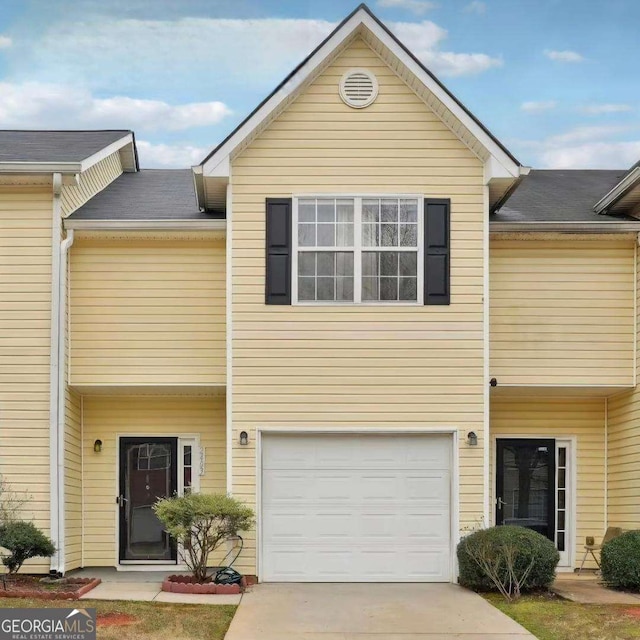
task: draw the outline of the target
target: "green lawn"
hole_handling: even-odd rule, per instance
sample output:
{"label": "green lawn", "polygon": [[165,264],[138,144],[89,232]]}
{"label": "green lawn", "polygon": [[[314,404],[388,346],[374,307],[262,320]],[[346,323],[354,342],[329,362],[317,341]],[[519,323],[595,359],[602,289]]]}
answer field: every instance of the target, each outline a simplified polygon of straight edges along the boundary
{"label": "green lawn", "polygon": [[635,617],[628,612],[634,609],[640,614],[640,608],[627,605],[586,605],[572,602],[549,596],[525,596],[513,604],[505,603],[501,597],[492,594],[485,596],[492,604],[515,620],[541,640],[629,640],[640,639],[640,617]]}
{"label": "green lawn", "polygon": [[[97,637],[101,640],[147,640],[163,638],[174,640],[223,640],[235,612],[237,606],[225,605],[189,605],[146,602],[116,602],[92,600],[70,601],[43,601],[32,599],[0,598],[0,608],[27,607],[52,607],[65,608],[70,607],[95,608],[98,614]],[[109,619],[113,623],[128,617],[135,619],[128,624],[108,624]],[[100,621],[101,615],[105,621]]]}

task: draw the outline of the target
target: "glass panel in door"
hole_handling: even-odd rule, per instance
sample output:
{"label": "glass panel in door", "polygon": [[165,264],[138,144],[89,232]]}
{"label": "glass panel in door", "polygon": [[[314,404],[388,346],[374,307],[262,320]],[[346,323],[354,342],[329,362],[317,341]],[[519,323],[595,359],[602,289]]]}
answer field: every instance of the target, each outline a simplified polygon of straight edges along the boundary
{"label": "glass panel in door", "polygon": [[555,449],[555,440],[529,439],[498,439],[497,444],[496,469],[496,524],[517,525],[532,529],[555,542],[556,515],[555,508],[556,494],[555,471],[556,464]]}
{"label": "glass panel in door", "polygon": [[153,511],[153,506],[158,499],[173,495],[177,490],[177,438],[121,438],[120,443],[120,493],[118,500],[120,511],[120,561],[176,561],[176,546],[166,533],[162,524]]}

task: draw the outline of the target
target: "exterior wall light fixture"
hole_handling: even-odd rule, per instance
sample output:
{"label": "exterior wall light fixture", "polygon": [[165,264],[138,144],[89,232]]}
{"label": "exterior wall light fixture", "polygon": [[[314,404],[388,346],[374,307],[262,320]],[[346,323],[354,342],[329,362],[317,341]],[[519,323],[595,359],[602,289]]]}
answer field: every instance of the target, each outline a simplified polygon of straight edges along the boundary
{"label": "exterior wall light fixture", "polygon": [[248,431],[241,431],[239,435],[239,444],[243,446],[244,446],[248,445],[249,441],[249,436],[247,432]]}
{"label": "exterior wall light fixture", "polygon": [[477,446],[478,444],[478,439],[477,434],[473,431],[472,431],[467,434],[467,444],[470,446]]}
{"label": "exterior wall light fixture", "polygon": [[100,439],[96,439],[94,442],[93,449],[95,453],[99,453],[102,451],[102,447],[103,443]]}

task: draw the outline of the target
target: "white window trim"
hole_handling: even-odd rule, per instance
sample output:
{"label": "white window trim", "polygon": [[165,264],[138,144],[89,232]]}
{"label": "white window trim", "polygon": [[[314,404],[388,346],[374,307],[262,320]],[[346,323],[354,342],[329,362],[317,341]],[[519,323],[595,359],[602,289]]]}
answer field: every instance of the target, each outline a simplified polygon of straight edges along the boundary
{"label": "white window trim", "polygon": [[[330,306],[351,307],[355,306],[414,307],[424,306],[424,195],[420,194],[392,193],[310,193],[308,194],[293,194],[292,199],[292,248],[291,281],[292,305],[299,306]],[[370,198],[385,198],[416,199],[418,207],[417,242],[417,301],[361,301],[361,284],[361,255],[363,250],[361,231],[362,200]],[[347,199],[354,199],[354,247],[326,247],[321,249],[330,252],[354,252],[354,301],[298,301],[298,200],[308,198]],[[414,252],[413,247],[374,247],[373,250]]]}

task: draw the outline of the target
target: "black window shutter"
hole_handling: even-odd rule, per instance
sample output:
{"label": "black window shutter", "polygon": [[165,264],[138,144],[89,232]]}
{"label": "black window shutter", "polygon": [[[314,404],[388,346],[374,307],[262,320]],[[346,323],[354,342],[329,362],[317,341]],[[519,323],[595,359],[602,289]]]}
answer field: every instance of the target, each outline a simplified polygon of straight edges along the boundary
{"label": "black window shutter", "polygon": [[427,198],[424,202],[424,305],[450,305],[450,199],[435,199]]}
{"label": "black window shutter", "polygon": [[267,305],[291,305],[291,276],[292,200],[285,198],[266,198],[266,284],[265,301]]}

